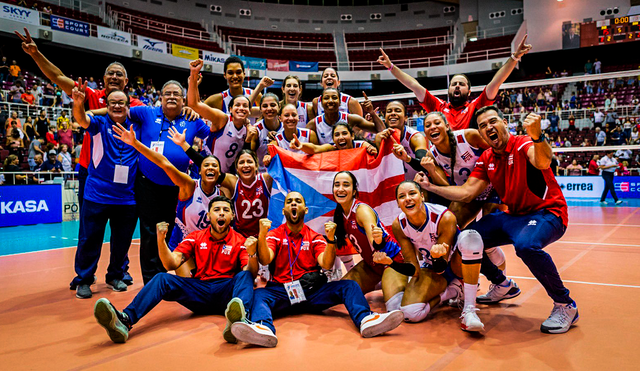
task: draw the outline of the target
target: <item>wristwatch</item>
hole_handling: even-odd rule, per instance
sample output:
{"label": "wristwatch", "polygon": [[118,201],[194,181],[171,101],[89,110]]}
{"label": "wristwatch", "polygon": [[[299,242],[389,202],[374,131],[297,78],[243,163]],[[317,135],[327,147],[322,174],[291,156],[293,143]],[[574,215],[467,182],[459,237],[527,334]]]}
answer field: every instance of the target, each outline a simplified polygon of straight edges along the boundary
{"label": "wristwatch", "polygon": [[531,138],[533,143],[541,143],[545,141],[546,141],[546,136],[544,135],[542,135],[536,140],[532,138]]}

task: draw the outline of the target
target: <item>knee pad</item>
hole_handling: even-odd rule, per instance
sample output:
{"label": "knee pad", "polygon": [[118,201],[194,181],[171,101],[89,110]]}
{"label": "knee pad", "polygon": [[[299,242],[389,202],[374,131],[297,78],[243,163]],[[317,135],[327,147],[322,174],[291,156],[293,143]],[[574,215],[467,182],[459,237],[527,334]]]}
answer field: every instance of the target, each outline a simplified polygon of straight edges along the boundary
{"label": "knee pad", "polygon": [[506,258],[503,251],[500,247],[491,247],[493,248],[486,249],[484,252],[493,264],[497,266],[498,267],[505,263],[506,259]]}
{"label": "knee pad", "polygon": [[429,313],[430,309],[429,305],[425,303],[416,303],[414,304],[410,304],[405,306],[401,306],[400,309],[403,313],[405,318],[405,321],[410,322],[419,322],[425,319]]}
{"label": "knee pad", "polygon": [[480,264],[482,260],[484,245],[483,244],[482,238],[478,232],[472,229],[468,229],[461,232],[460,233],[457,240],[457,247],[461,254],[463,264]]}
{"label": "knee pad", "polygon": [[390,312],[394,310],[399,310],[401,307],[401,303],[404,293],[404,291],[400,291],[393,296],[388,300],[387,300],[385,304],[386,306],[387,312]]}

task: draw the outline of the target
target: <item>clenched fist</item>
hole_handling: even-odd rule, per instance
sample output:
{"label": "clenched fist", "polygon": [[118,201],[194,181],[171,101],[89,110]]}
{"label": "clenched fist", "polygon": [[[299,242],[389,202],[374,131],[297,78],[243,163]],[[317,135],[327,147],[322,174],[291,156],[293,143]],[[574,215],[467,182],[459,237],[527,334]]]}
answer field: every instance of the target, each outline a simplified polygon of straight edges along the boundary
{"label": "clenched fist", "polygon": [[432,258],[436,259],[444,256],[448,253],[448,249],[449,247],[447,243],[443,243],[441,244],[437,244],[433,245],[430,251]]}
{"label": "clenched fist", "polygon": [[335,222],[329,221],[324,224],[325,229],[325,233],[327,237],[327,239],[332,240],[336,239],[335,238],[335,231],[337,226]]}
{"label": "clenched fist", "polygon": [[271,229],[272,221],[266,218],[262,218],[259,222],[260,222],[260,234],[265,234],[269,231],[270,227]]}
{"label": "clenched fist", "polygon": [[256,253],[257,246],[257,242],[258,242],[257,238],[250,236],[245,241],[244,245],[249,255],[252,255]]}
{"label": "clenched fist", "polygon": [[161,223],[157,223],[157,235],[161,235],[164,239],[165,238],[168,232],[168,229],[169,223],[165,222],[159,222]]}
{"label": "clenched fist", "polygon": [[379,227],[373,224],[371,224],[371,230],[373,239],[376,244],[381,244],[383,240],[383,230]]}

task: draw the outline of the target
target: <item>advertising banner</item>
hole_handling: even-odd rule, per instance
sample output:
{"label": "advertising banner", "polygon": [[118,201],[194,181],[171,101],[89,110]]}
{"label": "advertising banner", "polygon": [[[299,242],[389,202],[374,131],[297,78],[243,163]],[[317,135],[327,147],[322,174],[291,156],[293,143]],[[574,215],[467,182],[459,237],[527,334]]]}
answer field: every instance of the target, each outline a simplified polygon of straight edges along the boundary
{"label": "advertising banner", "polygon": [[239,58],[243,61],[245,68],[249,69],[258,70],[266,70],[267,66],[267,62],[266,59],[255,58],[242,56],[236,56]]}
{"label": "advertising banner", "polygon": [[51,29],[80,35],[88,37],[90,36],[90,27],[89,23],[74,20],[56,16],[51,14]]}
{"label": "advertising banner", "polygon": [[[600,198],[604,189],[604,179],[600,176],[558,176],[556,178],[562,190],[563,194],[566,198]],[[614,176],[614,185],[618,198],[640,198],[640,177],[636,176]]]}
{"label": "advertising banner", "polygon": [[203,50],[202,53],[202,58],[205,64],[216,65],[224,65],[225,60],[230,56],[229,54],[217,53]]}
{"label": "advertising banner", "polygon": [[97,26],[97,35],[98,39],[120,44],[127,45],[131,45],[131,35],[130,33],[117,30],[101,26]]}
{"label": "advertising banner", "polygon": [[37,10],[29,9],[9,4],[3,3],[0,9],[0,19],[4,19],[14,21],[25,23],[33,25],[39,25],[39,13]]}
{"label": "advertising banner", "polygon": [[140,36],[137,37],[138,47],[147,51],[151,51],[164,54],[167,54],[167,43],[163,41],[158,40],[151,38]]}
{"label": "advertising banner", "polygon": [[306,72],[318,72],[318,62],[306,62],[294,61],[290,61],[289,64],[289,71]]}
{"label": "advertising banner", "polygon": [[268,59],[267,62],[267,69],[271,71],[289,71],[289,61],[287,60],[276,60]]}
{"label": "advertising banner", "polygon": [[172,44],[172,55],[178,57],[187,59],[192,60],[198,59],[199,57],[199,49],[189,47],[176,44]]}
{"label": "advertising banner", "polygon": [[30,185],[2,186],[2,191],[0,195],[0,227],[37,224],[44,223],[56,223],[62,221],[62,185],[58,184],[52,184],[48,185]]}

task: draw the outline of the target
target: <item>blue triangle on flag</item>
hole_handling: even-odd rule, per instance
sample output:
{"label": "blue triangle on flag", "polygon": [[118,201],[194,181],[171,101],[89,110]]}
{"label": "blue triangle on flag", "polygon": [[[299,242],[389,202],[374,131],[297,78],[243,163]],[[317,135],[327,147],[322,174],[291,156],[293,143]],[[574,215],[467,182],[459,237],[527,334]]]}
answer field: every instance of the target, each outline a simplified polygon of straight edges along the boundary
{"label": "blue triangle on flag", "polygon": [[309,210],[305,218],[307,222],[321,216],[335,209],[336,203],[317,191],[313,186],[308,184],[291,174],[288,170],[284,168],[279,156],[274,156],[271,161],[267,169],[274,181],[271,199],[269,205],[268,217],[272,222],[272,228],[275,228],[284,222],[282,211],[286,194],[291,191],[296,191],[301,193]]}

